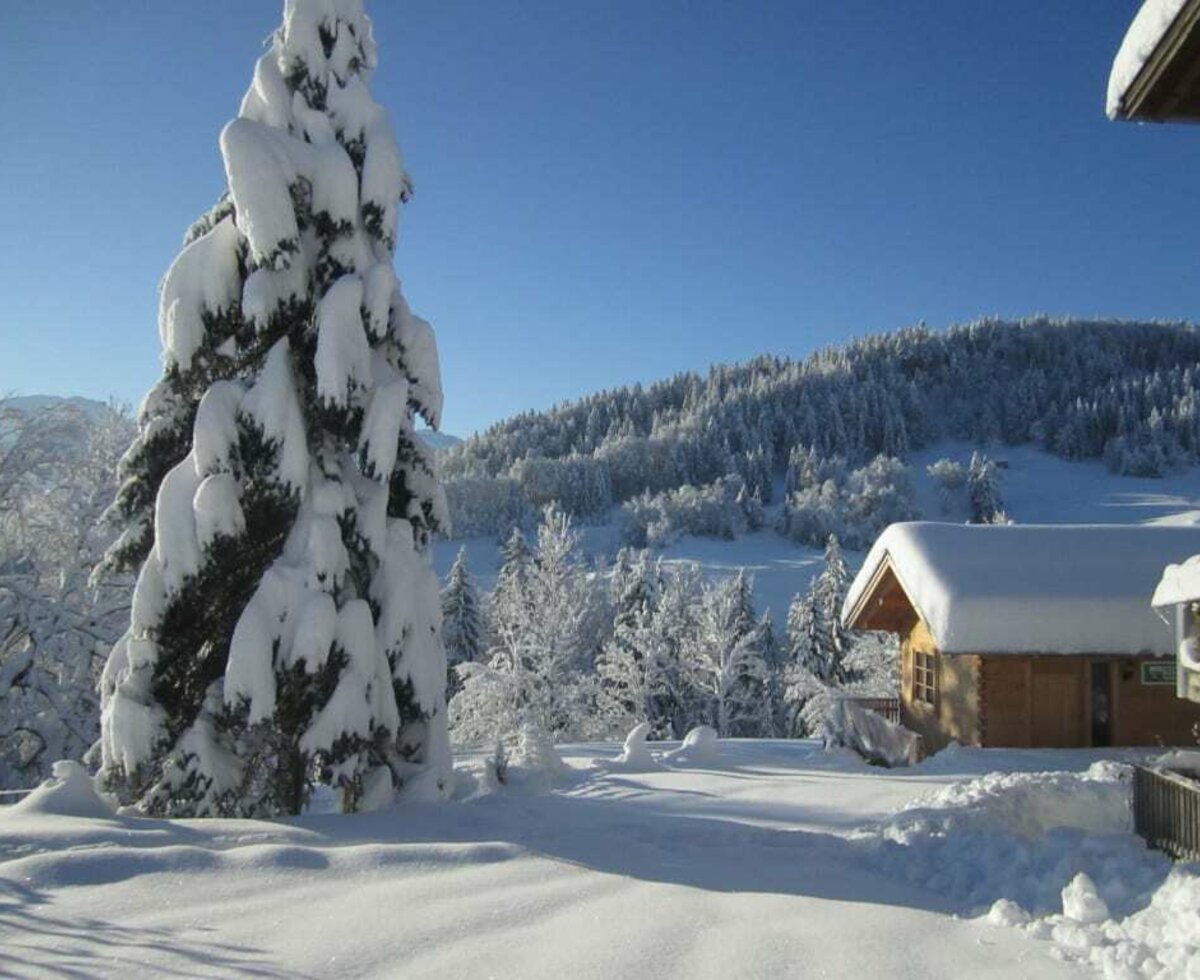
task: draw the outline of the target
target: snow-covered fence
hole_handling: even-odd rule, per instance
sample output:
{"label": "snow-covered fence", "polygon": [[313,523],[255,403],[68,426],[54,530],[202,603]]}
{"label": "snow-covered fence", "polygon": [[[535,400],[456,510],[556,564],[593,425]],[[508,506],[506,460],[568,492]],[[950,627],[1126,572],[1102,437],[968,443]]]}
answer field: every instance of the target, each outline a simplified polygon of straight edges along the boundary
{"label": "snow-covered fence", "polygon": [[16,803],[33,791],[30,787],[29,789],[7,790],[0,790],[0,806],[12,805]]}
{"label": "snow-covered fence", "polygon": [[849,699],[861,707],[874,712],[894,724],[900,724],[900,699],[896,697],[854,697]]}
{"label": "snow-covered fence", "polygon": [[1133,809],[1135,830],[1151,847],[1161,850],[1176,860],[1200,861],[1200,784],[1197,780],[1169,770],[1134,766]]}

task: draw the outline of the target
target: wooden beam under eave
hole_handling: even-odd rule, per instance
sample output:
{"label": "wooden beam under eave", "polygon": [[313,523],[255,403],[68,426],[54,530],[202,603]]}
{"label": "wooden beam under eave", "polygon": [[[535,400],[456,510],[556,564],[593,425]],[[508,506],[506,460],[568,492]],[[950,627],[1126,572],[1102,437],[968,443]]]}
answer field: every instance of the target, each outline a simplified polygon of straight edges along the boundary
{"label": "wooden beam under eave", "polygon": [[1188,0],[1123,95],[1117,118],[1131,121],[1154,122],[1200,122],[1200,0]]}

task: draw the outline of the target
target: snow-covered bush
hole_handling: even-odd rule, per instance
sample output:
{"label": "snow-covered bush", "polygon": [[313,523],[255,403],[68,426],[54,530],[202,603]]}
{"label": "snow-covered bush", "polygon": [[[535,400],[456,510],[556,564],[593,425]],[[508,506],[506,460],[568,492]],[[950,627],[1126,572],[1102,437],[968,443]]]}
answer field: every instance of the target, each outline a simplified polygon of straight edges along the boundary
{"label": "snow-covered bush", "polygon": [[942,512],[947,515],[957,508],[966,484],[966,471],[960,462],[943,457],[926,467],[926,471],[936,487]]}
{"label": "snow-covered bush", "polygon": [[685,486],[655,495],[647,493],[624,504],[620,513],[623,541],[635,548],[664,547],[680,535],[687,534],[731,540],[762,525],[762,513],[760,501],[748,492],[741,476],[731,475],[704,487]]}
{"label": "snow-covered bush", "polygon": [[96,689],[103,660],[127,618],[131,582],[121,577],[90,580],[91,570],[111,538],[99,520],[115,488],[116,462],[130,435],[129,415],[117,407],[94,405],[87,409],[67,403],[25,410],[0,401],[0,788],[28,787],[48,776],[56,759],[80,760],[99,732],[99,704]]}
{"label": "snow-covered bush", "polygon": [[917,515],[914,490],[908,468],[898,459],[880,455],[865,466],[849,472],[841,482],[832,477],[817,483],[802,486],[788,498],[781,516],[779,531],[797,542],[812,546],[820,546],[832,535],[836,535],[846,546],[857,549],[868,546],[891,523],[915,519]]}
{"label": "snow-covered bush", "polygon": [[555,740],[591,736],[596,729],[595,682],[590,669],[595,655],[594,644],[603,640],[596,634],[597,596],[586,575],[579,553],[579,540],[569,518],[553,504],[547,507],[539,530],[537,548],[531,555],[518,532],[514,532],[491,604],[492,644],[486,663],[463,663],[456,670],[460,687],[449,706],[451,735],[461,744],[489,743],[529,727]]}
{"label": "snow-covered bush", "polygon": [[228,190],[192,229],[160,287],[159,323],[165,373],[141,405],[138,436],[124,458],[114,511],[126,529],[109,554],[109,568],[139,570],[128,633],[114,646],[102,679],[101,776],[108,786],[149,813],[177,815],[298,813],[313,792],[336,793],[347,810],[385,784],[425,792],[449,769],[438,590],[426,553],[430,535],[446,525],[446,507],[429,452],[414,432],[415,415],[436,429],[443,404],[433,330],[408,309],[393,268],[399,206],[412,192],[387,114],[368,93],[377,49],[360,0],[286,0],[283,23],[258,62],[237,117],[220,134]]}

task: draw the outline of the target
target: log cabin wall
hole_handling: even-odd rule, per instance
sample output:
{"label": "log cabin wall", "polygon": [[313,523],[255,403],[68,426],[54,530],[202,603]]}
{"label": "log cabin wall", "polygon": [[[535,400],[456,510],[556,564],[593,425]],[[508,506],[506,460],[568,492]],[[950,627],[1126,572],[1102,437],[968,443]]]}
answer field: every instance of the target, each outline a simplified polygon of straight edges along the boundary
{"label": "log cabin wall", "polygon": [[[1200,704],[1176,697],[1174,682],[1167,684],[1143,684],[1142,667],[1147,661],[1125,658],[1112,661],[1114,701],[1114,745],[1144,745],[1193,746],[1198,742],[1193,728],[1200,723]],[[1173,678],[1175,664],[1171,662],[1171,673]]]}
{"label": "log cabin wall", "polygon": [[[903,725],[922,736],[924,752],[937,752],[952,740],[964,745],[979,745],[979,691],[977,681],[980,658],[973,655],[948,656],[940,654],[925,623],[920,620],[904,638],[901,645],[901,720]],[[936,675],[936,693],[933,705],[914,697],[914,664],[916,653],[932,656]]]}
{"label": "log cabin wall", "polygon": [[1161,658],[1143,658],[1050,654],[1038,656],[996,655],[981,657],[980,681],[982,745],[990,747],[1085,747],[1093,744],[1092,719],[1100,707],[1092,702],[1092,670],[1108,670],[1111,695],[1110,744],[1117,746],[1156,745],[1186,745],[1194,743],[1193,726],[1200,722],[1200,707],[1175,697],[1173,684],[1143,684],[1142,664],[1166,662]]}

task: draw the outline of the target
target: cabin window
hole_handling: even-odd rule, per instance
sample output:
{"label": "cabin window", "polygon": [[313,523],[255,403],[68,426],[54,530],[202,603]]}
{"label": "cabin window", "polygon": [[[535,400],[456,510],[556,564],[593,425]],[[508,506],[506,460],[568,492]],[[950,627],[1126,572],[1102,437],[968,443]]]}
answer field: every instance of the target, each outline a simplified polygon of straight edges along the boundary
{"label": "cabin window", "polygon": [[914,701],[932,705],[936,703],[937,689],[937,660],[934,654],[915,651],[913,659],[912,686],[912,697]]}

